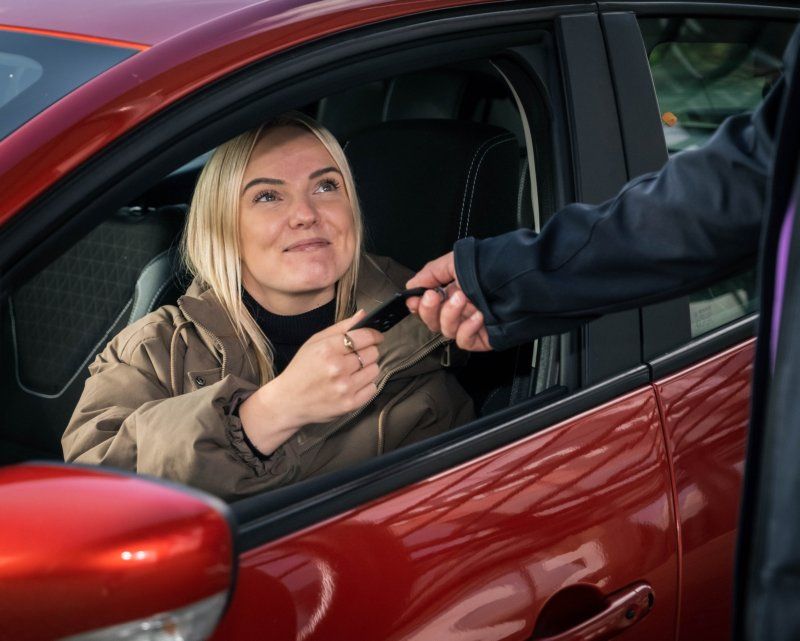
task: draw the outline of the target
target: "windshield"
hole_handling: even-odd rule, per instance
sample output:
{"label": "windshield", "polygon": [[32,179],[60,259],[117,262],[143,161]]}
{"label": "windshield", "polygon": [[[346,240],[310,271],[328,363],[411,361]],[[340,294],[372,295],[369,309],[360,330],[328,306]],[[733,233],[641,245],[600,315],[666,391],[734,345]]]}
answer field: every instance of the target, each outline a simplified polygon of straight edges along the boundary
{"label": "windshield", "polygon": [[0,28],[0,140],[40,112],[88,80],[134,54],[138,50],[64,38],[38,35]]}

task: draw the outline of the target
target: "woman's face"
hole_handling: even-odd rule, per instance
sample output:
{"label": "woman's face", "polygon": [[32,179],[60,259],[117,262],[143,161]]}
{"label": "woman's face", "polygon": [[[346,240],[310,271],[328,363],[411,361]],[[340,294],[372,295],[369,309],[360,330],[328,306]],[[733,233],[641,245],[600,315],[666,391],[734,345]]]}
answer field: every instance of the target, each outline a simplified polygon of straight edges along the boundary
{"label": "woman's face", "polygon": [[248,292],[263,306],[274,313],[292,315],[304,312],[329,302],[334,296],[336,283],[348,269],[354,257],[355,237],[352,208],[338,167],[325,147],[312,133],[298,127],[287,126],[270,130],[257,143],[245,172],[240,193],[239,220],[243,283]]}

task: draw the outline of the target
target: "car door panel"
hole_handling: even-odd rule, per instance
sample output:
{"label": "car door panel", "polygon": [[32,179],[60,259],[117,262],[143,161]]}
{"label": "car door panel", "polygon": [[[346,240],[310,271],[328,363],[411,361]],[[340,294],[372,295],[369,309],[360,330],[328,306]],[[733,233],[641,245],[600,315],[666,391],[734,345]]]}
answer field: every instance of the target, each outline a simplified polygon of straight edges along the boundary
{"label": "car door panel", "polygon": [[269,630],[270,639],[528,639],[547,600],[565,589],[588,585],[591,595],[571,594],[576,609],[598,595],[608,595],[643,580],[656,592],[652,612],[618,638],[673,639],[677,595],[677,541],[671,496],[671,483],[655,394],[650,386],[457,467],[301,531],[241,553],[237,590],[230,608],[214,639],[242,638],[259,629]]}
{"label": "car door panel", "polygon": [[677,496],[677,509],[682,555],[681,569],[682,583],[678,640],[702,639],[710,641],[730,638],[731,608],[736,531],[744,463],[754,346],[752,339],[655,383],[664,418],[666,440],[671,453]]}

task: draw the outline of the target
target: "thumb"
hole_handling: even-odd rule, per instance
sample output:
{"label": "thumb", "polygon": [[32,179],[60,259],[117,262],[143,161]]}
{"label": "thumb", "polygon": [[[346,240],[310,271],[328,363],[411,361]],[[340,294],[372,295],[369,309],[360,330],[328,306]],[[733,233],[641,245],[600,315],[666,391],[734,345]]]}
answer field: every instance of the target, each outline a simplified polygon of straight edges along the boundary
{"label": "thumb", "polygon": [[454,257],[453,252],[448,253],[428,263],[412,278],[406,284],[407,289],[418,287],[433,288],[439,286],[445,286],[456,280]]}

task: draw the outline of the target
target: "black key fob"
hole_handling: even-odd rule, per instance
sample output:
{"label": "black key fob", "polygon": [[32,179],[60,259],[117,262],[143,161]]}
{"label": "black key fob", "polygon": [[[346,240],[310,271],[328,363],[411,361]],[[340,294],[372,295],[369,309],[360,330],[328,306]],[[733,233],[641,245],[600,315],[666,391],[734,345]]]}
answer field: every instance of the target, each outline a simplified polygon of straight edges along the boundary
{"label": "black key fob", "polygon": [[427,290],[424,288],[415,288],[397,293],[391,298],[378,306],[367,314],[364,318],[350,329],[357,329],[365,327],[375,329],[381,332],[386,332],[411,313],[410,312],[405,302],[409,297],[421,296]]}

